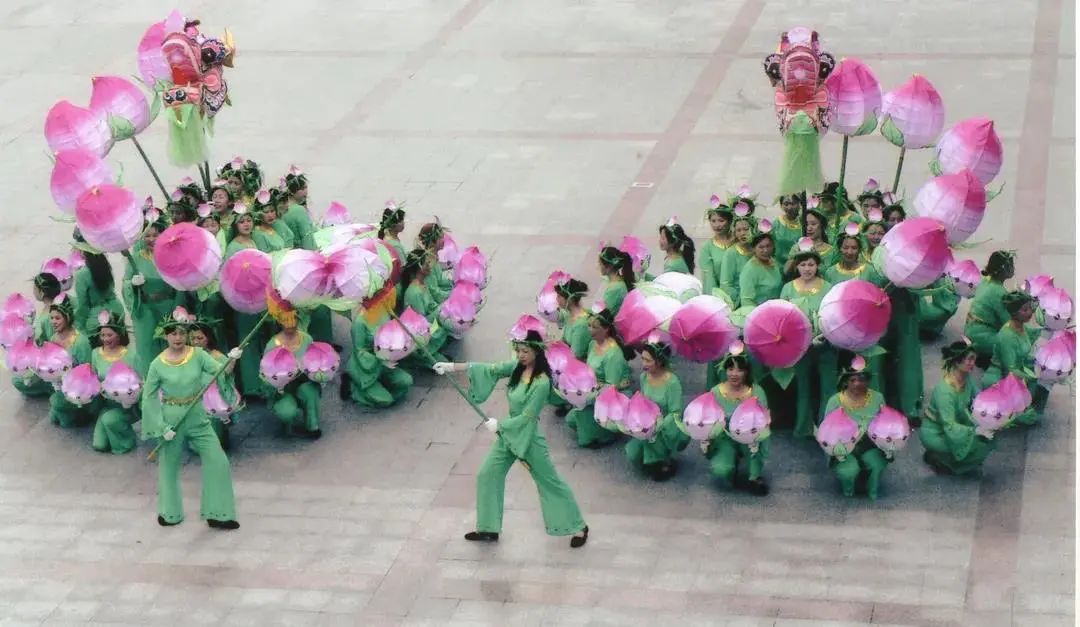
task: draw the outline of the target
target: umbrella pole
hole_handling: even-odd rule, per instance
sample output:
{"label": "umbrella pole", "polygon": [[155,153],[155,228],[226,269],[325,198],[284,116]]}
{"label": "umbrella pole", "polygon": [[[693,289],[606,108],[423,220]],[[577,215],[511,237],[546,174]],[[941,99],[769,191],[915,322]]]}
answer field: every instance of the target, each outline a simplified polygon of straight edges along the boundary
{"label": "umbrella pole", "polygon": [[891,192],[895,194],[898,188],[906,151],[906,148],[902,147],[899,156],[896,170]]}
{"label": "umbrella pole", "polygon": [[849,137],[844,134],[842,142],[842,150],[839,180],[840,187],[843,187],[845,178],[846,168],[846,163],[848,152]]}
{"label": "umbrella pole", "polygon": [[131,140],[144,162],[147,166],[164,197],[166,204],[169,200],[169,195],[162,181],[141,145],[138,141],[136,137],[132,136]]}

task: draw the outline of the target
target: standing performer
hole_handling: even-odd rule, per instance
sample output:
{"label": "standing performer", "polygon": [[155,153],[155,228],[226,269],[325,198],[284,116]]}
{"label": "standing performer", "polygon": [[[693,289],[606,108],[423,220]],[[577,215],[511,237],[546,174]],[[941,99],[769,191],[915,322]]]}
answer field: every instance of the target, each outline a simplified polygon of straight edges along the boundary
{"label": "standing performer", "polygon": [[719,281],[719,287],[728,297],[736,308],[740,306],[739,277],[742,269],[753,255],[751,240],[754,232],[752,218],[748,213],[740,212],[734,219],[732,230],[734,234],[734,242],[724,254]]}
{"label": "standing performer", "polygon": [[[236,389],[233,374],[235,363],[218,350],[214,338],[214,328],[219,325],[218,321],[198,317],[191,324],[189,335],[189,345],[204,350],[221,365],[226,366],[219,380],[225,383],[225,387],[219,387],[219,392],[225,401],[232,403],[237,399],[231,397]],[[208,417],[211,426],[218,438],[223,450],[227,451],[231,449],[230,430],[233,418],[226,416],[221,418]]]}
{"label": "standing performer", "polygon": [[499,379],[509,377],[508,389],[509,415],[499,421],[489,417],[483,425],[497,435],[477,476],[477,529],[466,534],[465,539],[471,541],[497,541],[501,532],[506,475],[516,460],[520,461],[529,471],[539,491],[541,508],[547,533],[553,536],[571,536],[570,547],[578,548],[586,544],[589,532],[572,492],[559,475],[552,464],[547,443],[539,427],[539,418],[550,394],[550,371],[544,353],[544,342],[537,331],[529,331],[524,341],[514,343],[517,358],[516,362],[458,364],[441,362],[435,365],[435,371],[441,375],[467,369],[472,402],[480,403],[488,399]]}
{"label": "standing performer", "polygon": [[723,259],[727,251],[734,242],[731,227],[734,215],[728,206],[720,202],[718,198],[714,197],[715,206],[710,208],[707,212],[708,221],[714,235],[709,241],[702,246],[699,252],[698,263],[702,270],[703,294],[714,294],[719,287]]}
{"label": "standing performer", "polygon": [[[135,431],[132,426],[138,419],[134,406],[127,408],[103,394],[98,401],[98,418],[93,430],[92,445],[95,451],[117,454],[127,453],[135,449],[137,442]],[[122,318],[105,310],[100,310],[97,315],[98,328],[95,342],[97,346],[91,353],[90,362],[99,380],[104,381],[113,365],[119,361],[136,370],[136,352],[129,348],[129,335]]]}
{"label": "standing performer", "polygon": [[971,416],[972,401],[978,392],[973,373],[975,367],[976,353],[968,341],[957,341],[942,349],[944,375],[935,386],[926,409],[926,418],[919,428],[919,437],[925,450],[923,460],[936,472],[944,474],[967,474],[979,469],[994,448],[993,434],[976,425]]}
{"label": "standing performer", "polygon": [[695,246],[693,241],[685,232],[682,226],[676,223],[676,218],[672,217],[666,224],[659,227],[659,244],[661,249],[665,254],[663,272],[677,272],[693,275],[695,266]]}
{"label": "standing performer", "polygon": [[[824,267],[829,267],[837,262],[837,253],[835,247],[830,244],[825,230],[826,216],[816,209],[811,207],[804,212],[803,219],[803,236],[811,239]],[[794,276],[795,272],[791,259],[799,251],[797,245],[789,250],[787,263],[784,265],[784,276]]]}
{"label": "standing performer", "polygon": [[782,268],[786,265],[790,253],[799,239],[803,236],[802,213],[805,209],[803,195],[799,194],[792,194],[784,196],[780,196],[777,200],[781,207],[781,213],[771,232],[775,241],[776,250],[775,257]]}
{"label": "standing performer", "polygon": [[658,342],[650,342],[644,346],[641,356],[643,371],[640,378],[641,393],[660,407],[660,415],[654,437],[650,442],[633,438],[626,444],[625,453],[633,465],[644,470],[649,477],[657,481],[664,481],[674,476],[676,471],[675,454],[685,448],[691,439],[676,426],[683,407],[681,380],[670,368],[671,347]]}
{"label": "standing performer", "polygon": [[391,246],[397,251],[403,264],[408,253],[400,239],[400,234],[404,231],[405,225],[405,209],[394,207],[395,208],[388,207],[384,209],[379,225],[378,237]]}
{"label": "standing performer", "polygon": [[[590,344],[586,362],[594,372],[599,385],[612,385],[621,391],[630,388],[630,369],[623,347],[618,341],[614,324],[614,314],[600,301],[594,305],[592,314],[589,321],[589,329],[592,340]],[[577,430],[577,442],[580,447],[598,448],[614,442],[615,435],[598,424],[595,419],[595,405],[591,402],[582,409],[574,409],[566,417],[567,424]]]}
{"label": "standing performer", "polygon": [[157,237],[169,226],[162,218],[146,227],[142,241],[135,246],[129,258],[123,285],[123,298],[131,317],[134,332],[139,375],[145,377],[151,363],[164,347],[164,342],[155,331],[160,320],[170,315],[176,306],[180,304],[183,296],[165,282],[161,277],[153,261],[153,251]]}
{"label": "standing performer", "polygon": [[876,180],[872,178],[868,178],[861,193],[857,197],[861,214],[865,218],[869,219],[871,211],[876,211],[881,212],[884,208],[884,195]]}
{"label": "standing performer", "polygon": [[306,176],[298,171],[290,171],[284,178],[284,186],[286,211],[280,215],[280,220],[288,227],[295,237],[294,246],[310,250],[315,248],[312,236],[315,230],[310,214],[306,206],[308,194],[308,188]]}
{"label": "standing performer", "polygon": [[600,251],[598,262],[601,274],[605,281],[602,298],[612,315],[612,320],[617,315],[620,308],[629,291],[635,288],[635,280],[632,259],[630,255],[612,246],[606,246]]}
{"label": "standing performer", "polygon": [[[257,339],[243,349],[243,353],[238,363],[239,389],[244,398],[260,396],[262,392],[262,385],[259,378],[260,353],[257,347],[264,343]],[[237,204],[234,209],[235,216],[230,231],[229,241],[225,254],[226,260],[239,251],[258,247],[253,236],[254,218],[242,204]],[[246,337],[259,321],[260,315],[233,311],[233,316],[237,337]],[[260,332],[260,337],[265,338]]]}
{"label": "standing performer", "polygon": [[[710,468],[713,476],[736,488],[747,490],[758,497],[768,495],[768,486],[762,475],[769,448],[769,438],[759,442],[756,450],[751,450],[749,446],[735,442],[725,430],[708,442],[702,442],[702,451],[710,461]],[[741,342],[737,342],[719,366],[725,371],[726,380],[712,388],[712,392],[728,418],[741,403],[755,397],[762,407],[768,410],[768,402],[764,390],[754,383],[749,361],[743,353],[744,348]],[[747,473],[744,475],[738,471],[740,459],[747,462]]]}
{"label": "standing performer", "polygon": [[84,257],[86,265],[75,272],[73,278],[75,326],[81,331],[90,335],[97,327],[98,313],[103,310],[122,318],[124,314],[124,308],[116,294],[112,267],[105,255],[85,252]]}
{"label": "standing performer", "polygon": [[[819,381],[829,376],[835,381],[834,373],[824,372],[821,356],[832,348],[823,346],[811,346],[795,366],[796,404],[794,436],[807,438],[813,437],[814,427],[817,422],[820,404],[828,397],[823,391],[819,394]],[[818,310],[824,297],[832,285],[820,276],[820,258],[809,238],[802,238],[799,250],[789,261],[795,265],[798,275],[784,286],[779,297],[795,304],[812,322],[816,322]]]}
{"label": "standing performer", "polygon": [[1034,369],[1033,351],[1034,341],[1038,336],[1039,329],[1026,326],[1034,314],[1036,300],[1026,293],[1019,291],[1007,292],[1003,299],[1003,304],[1010,317],[1009,322],[1002,326],[995,338],[993,354],[990,365],[982,379],[982,388],[993,385],[1009,374],[1013,374],[1026,383],[1032,396],[1032,403],[1030,408],[1014,417],[1017,423],[1028,425],[1035,425],[1042,415],[1048,400],[1049,390],[1038,383],[1030,374]]}
{"label": "standing performer", "polygon": [[853,279],[871,280],[873,275],[872,265],[863,257],[863,243],[858,225],[852,222],[847,225],[837,241],[839,252],[839,261],[835,264],[824,269],[824,277],[829,283],[834,284]]}
{"label": "standing performer", "polygon": [[882,212],[876,209],[871,209],[868,214],[867,221],[861,226],[861,230],[865,243],[863,253],[863,261],[866,263],[871,263],[873,254],[886,233],[887,229]]}
{"label": "standing performer", "polygon": [[998,250],[991,254],[982,272],[984,279],[976,288],[967,317],[964,330],[965,336],[971,339],[973,349],[976,353],[981,367],[988,367],[993,353],[995,340],[998,332],[1011,318],[1004,305],[1004,297],[1008,291],[1004,285],[1005,281],[1012,278],[1015,274],[1014,255],[1011,251]]}
{"label": "standing performer", "polygon": [[860,438],[852,452],[841,462],[831,457],[829,463],[840,483],[843,496],[854,497],[859,479],[865,479],[867,497],[875,501],[878,497],[881,474],[889,463],[884,454],[866,435],[869,424],[877,415],[885,403],[881,393],[868,387],[869,378],[864,371],[866,364],[862,357],[856,357],[849,366],[844,368],[838,383],[839,391],[828,400],[824,411],[826,415],[838,408],[842,407],[845,413],[859,425]]}

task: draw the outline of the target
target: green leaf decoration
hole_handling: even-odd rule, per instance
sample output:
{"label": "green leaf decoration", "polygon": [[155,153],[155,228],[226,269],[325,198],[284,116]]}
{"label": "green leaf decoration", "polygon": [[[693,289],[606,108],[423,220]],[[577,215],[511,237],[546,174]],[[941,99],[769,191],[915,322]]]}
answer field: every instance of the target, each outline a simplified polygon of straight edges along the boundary
{"label": "green leaf decoration", "polygon": [[986,202],[988,203],[998,196],[1002,192],[1005,185],[1004,180],[996,191],[992,190],[987,190],[986,197]]}
{"label": "green leaf decoration", "polygon": [[940,165],[939,161],[936,159],[932,159],[929,163],[929,168],[931,172],[934,176],[941,176],[943,172]]}
{"label": "green leaf decoration", "polygon": [[795,369],[790,367],[788,368],[775,368],[770,371],[770,374],[779,386],[783,389],[787,389],[795,377]]}
{"label": "green leaf decoration", "polygon": [[60,223],[68,224],[72,224],[76,222],[74,216],[64,215],[59,216],[53,215],[48,216],[52,221]]}
{"label": "green leaf decoration", "polygon": [[864,120],[864,122],[851,136],[863,136],[872,133],[877,128],[878,120],[876,114],[872,113]]}
{"label": "green leaf decoration", "polygon": [[149,113],[149,120],[148,125],[153,123],[161,112],[162,106],[161,92],[154,91],[154,96],[151,102]]}
{"label": "green leaf decoration", "polygon": [[887,354],[887,350],[882,347],[877,345],[871,347],[860,353],[865,359],[869,359]]}
{"label": "green leaf decoration", "polygon": [[896,127],[891,118],[891,116],[887,116],[881,126],[881,133],[889,142],[898,147],[903,148],[904,146],[904,137],[902,132]]}
{"label": "green leaf decoration", "polygon": [[135,127],[131,121],[123,117],[109,114],[107,120],[112,137],[116,141],[121,141],[129,139],[135,135]]}

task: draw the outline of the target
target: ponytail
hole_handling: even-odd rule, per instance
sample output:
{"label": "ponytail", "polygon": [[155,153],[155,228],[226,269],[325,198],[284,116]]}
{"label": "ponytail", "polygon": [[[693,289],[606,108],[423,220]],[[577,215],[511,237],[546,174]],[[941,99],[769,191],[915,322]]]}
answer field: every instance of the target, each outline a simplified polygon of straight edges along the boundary
{"label": "ponytail", "polygon": [[618,269],[621,277],[628,291],[633,290],[635,286],[635,277],[633,267],[633,262],[631,256],[627,253],[620,251],[621,257]]}

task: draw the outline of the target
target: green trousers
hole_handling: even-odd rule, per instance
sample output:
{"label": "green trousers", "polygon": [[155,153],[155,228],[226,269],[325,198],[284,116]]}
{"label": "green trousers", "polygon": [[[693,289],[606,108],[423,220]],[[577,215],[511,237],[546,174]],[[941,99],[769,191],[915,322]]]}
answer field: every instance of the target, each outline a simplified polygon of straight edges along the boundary
{"label": "green trousers", "polygon": [[760,479],[769,450],[769,439],[759,442],[757,453],[751,453],[748,445],[738,443],[726,436],[722,436],[712,441],[709,448],[710,468],[713,476],[724,481],[730,485],[733,484],[740,461],[747,460],[747,480],[753,480]]}
{"label": "green trousers", "polygon": [[881,476],[888,462],[881,450],[873,446],[867,448],[858,446],[854,454],[846,456],[843,461],[831,461],[832,470],[839,481],[844,496],[854,496],[856,481],[862,472],[867,472],[867,494],[872,501],[877,499]]}
{"label": "green trousers", "polygon": [[235,500],[229,463],[216,435],[206,419],[189,424],[186,420],[179,428],[174,439],[170,441],[163,441],[159,456],[158,513],[166,521],[172,523],[181,522],[184,518],[180,480],[180,466],[185,443],[189,443],[201,460],[202,474],[201,515],[202,519],[226,521],[236,519]]}
{"label": "green trousers", "polygon": [[613,441],[616,437],[614,433],[602,427],[596,422],[594,414],[594,405],[591,403],[581,410],[574,409],[566,417],[567,424],[576,430],[578,446],[584,447],[592,445],[603,444]]}
{"label": "green trousers", "polygon": [[114,454],[122,454],[127,453],[135,449],[137,444],[135,431],[132,426],[136,419],[134,408],[126,409],[112,401],[99,401],[98,408],[100,412],[94,427],[92,438],[92,447],[99,452],[110,452]]}
{"label": "green trousers", "polygon": [[302,426],[309,431],[319,430],[319,404],[321,396],[321,390],[319,385],[310,381],[305,381],[294,388],[290,386],[289,391],[284,392],[275,399],[272,406],[272,410],[276,417],[289,428]]}

